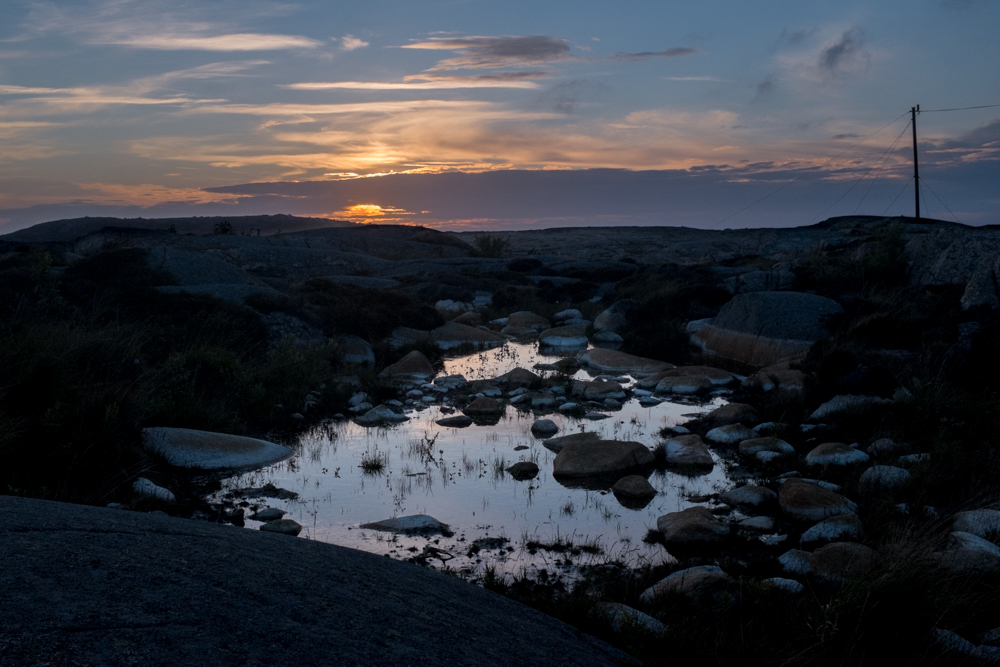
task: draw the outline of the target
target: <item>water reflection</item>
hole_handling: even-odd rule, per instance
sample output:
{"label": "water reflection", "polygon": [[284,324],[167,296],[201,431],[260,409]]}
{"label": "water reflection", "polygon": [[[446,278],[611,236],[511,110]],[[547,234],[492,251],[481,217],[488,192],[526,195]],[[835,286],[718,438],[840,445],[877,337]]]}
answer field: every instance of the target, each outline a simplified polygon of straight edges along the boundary
{"label": "water reflection", "polygon": [[[298,501],[264,500],[264,504],[288,510],[289,517],[306,526],[302,536],[400,558],[425,557],[435,566],[474,572],[488,564],[506,573],[572,572],[572,568],[613,557],[635,564],[670,559],[662,547],[641,541],[660,515],[692,506],[686,497],[721,490],[726,486],[725,468],[718,464],[708,473],[693,477],[662,470],[650,471],[649,481],[659,494],[644,506],[624,505],[608,490],[615,478],[568,485],[551,476],[554,455],[529,430],[536,416],[509,406],[496,425],[447,428],[434,423],[446,415],[438,405],[411,412],[408,422],[384,428],[365,428],[351,422],[325,422],[302,436],[298,456],[273,466],[226,480],[223,491],[270,483],[299,493]],[[659,431],[723,404],[726,399],[718,395],[701,404],[666,402],[646,408],[633,399],[605,420],[593,421],[556,414],[545,415],[560,427],[559,436],[591,430],[604,438],[637,441],[652,447],[660,440]],[[443,375],[460,373],[470,380],[495,377],[518,366],[531,369],[537,362],[551,363],[554,357],[541,355],[533,345],[514,345],[447,361]],[[360,524],[411,514],[427,514],[451,526],[453,537],[405,537],[357,528]],[[529,481],[516,481],[504,470],[520,460],[538,464],[540,473]],[[379,470],[368,464],[376,457],[384,463]],[[589,378],[587,371],[578,371],[577,377]],[[248,520],[247,526],[254,529],[260,524]]]}

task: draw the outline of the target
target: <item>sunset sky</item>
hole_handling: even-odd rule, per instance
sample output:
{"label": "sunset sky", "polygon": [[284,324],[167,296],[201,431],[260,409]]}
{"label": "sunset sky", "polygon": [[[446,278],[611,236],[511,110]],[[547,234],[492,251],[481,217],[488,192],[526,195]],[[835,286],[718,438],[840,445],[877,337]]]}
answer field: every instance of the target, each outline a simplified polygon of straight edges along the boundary
{"label": "sunset sky", "polygon": [[[570,225],[667,224],[714,228],[800,225],[844,214],[913,214],[909,110],[1000,105],[1000,0],[887,0],[883,2],[587,1],[482,2],[478,0],[333,2],[177,1],[116,0],[39,2],[0,2],[0,233],[52,219],[92,215],[149,217],[278,213],[432,225],[452,229],[515,229]],[[1000,223],[1000,107],[921,114],[918,119],[926,215],[973,224]]]}

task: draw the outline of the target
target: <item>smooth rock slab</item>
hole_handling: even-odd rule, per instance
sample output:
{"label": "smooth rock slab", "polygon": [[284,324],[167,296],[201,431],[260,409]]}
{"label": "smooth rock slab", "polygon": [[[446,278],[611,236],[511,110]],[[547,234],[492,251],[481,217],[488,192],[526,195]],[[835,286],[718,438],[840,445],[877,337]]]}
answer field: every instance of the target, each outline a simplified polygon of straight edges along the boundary
{"label": "smooth rock slab", "polygon": [[710,469],[714,467],[714,462],[710,453],[699,435],[684,435],[666,440],[658,447],[663,451],[666,463],[669,466]]}
{"label": "smooth rock slab", "polygon": [[720,521],[706,507],[696,506],[681,511],[666,514],[657,518],[657,529],[662,535],[664,542],[667,546],[682,546],[687,547],[719,542],[729,535],[730,531],[729,527]]}
{"label": "smooth rock slab", "polygon": [[623,472],[647,466],[654,461],[654,455],[646,446],[638,442],[609,440],[598,440],[591,442],[575,442],[564,445],[553,461],[553,474],[558,477],[577,478]]}
{"label": "smooth rock slab", "polygon": [[673,573],[647,589],[641,594],[640,599],[647,604],[653,602],[657,597],[670,593],[682,593],[688,596],[697,604],[703,604],[715,602],[727,595],[734,595],[736,586],[736,581],[717,566],[697,566]]}
{"label": "smooth rock slab", "polygon": [[818,445],[805,456],[806,464],[812,466],[834,466],[841,467],[851,465],[867,463],[871,458],[862,451],[855,449],[844,443],[831,442]]}
{"label": "smooth rock slab", "polygon": [[277,519],[265,523],[260,526],[259,530],[266,532],[270,532],[284,534],[292,536],[297,536],[302,530],[302,525],[290,519]]}
{"label": "smooth rock slab", "polygon": [[832,542],[843,541],[861,541],[864,536],[863,522],[854,514],[845,514],[830,517],[816,524],[803,533],[800,541],[803,546],[809,548]]}
{"label": "smooth rock slab", "polygon": [[289,448],[263,440],[227,434],[188,429],[161,427],[143,428],[142,439],[144,448],[160,455],[172,466],[205,470],[244,470],[262,467],[289,458],[294,452]]}
{"label": "smooth rock slab", "polygon": [[789,478],[782,485],[778,494],[779,506],[784,514],[793,519],[800,521],[816,522],[832,516],[857,513],[857,505],[839,494],[814,483],[797,478]]}
{"label": "smooth rock slab", "polygon": [[446,535],[450,533],[450,527],[428,515],[420,514],[383,520],[376,522],[361,524],[359,528],[370,529],[380,531],[407,534],[429,534],[440,533]]}

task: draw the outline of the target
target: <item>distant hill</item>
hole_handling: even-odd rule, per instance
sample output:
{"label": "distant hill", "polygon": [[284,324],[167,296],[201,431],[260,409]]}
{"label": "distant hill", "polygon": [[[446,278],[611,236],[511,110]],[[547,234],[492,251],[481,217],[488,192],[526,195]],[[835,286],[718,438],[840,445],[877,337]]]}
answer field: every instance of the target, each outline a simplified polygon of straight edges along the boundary
{"label": "distant hill", "polygon": [[215,233],[218,226],[228,223],[235,234],[270,236],[275,234],[334,227],[352,227],[356,224],[348,221],[278,214],[273,215],[164,218],[155,219],[137,218],[88,217],[60,220],[43,223],[5,235],[0,236],[0,240],[26,242],[70,242],[93,232],[109,227],[146,229],[166,231],[172,229],[180,234],[206,235]]}

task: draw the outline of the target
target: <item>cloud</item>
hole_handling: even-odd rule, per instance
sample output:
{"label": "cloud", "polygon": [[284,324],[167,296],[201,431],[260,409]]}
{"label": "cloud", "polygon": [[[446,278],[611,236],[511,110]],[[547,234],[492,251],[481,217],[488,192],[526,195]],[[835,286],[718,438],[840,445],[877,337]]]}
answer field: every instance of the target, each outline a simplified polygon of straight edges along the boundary
{"label": "cloud", "polygon": [[401,46],[407,49],[444,50],[459,52],[460,57],[442,60],[428,71],[436,71],[469,68],[504,68],[553,62],[573,59],[567,40],[544,36],[469,36],[467,37],[437,37],[421,42]]}
{"label": "cloud", "polygon": [[351,35],[346,35],[340,40],[341,44],[341,50],[346,51],[352,51],[369,46],[369,43],[362,40]]}
{"label": "cloud", "polygon": [[692,81],[715,82],[729,81],[717,77],[709,76],[686,76],[684,77],[663,77],[664,80],[675,81]]}
{"label": "cloud", "polygon": [[681,47],[679,48],[672,48],[656,52],[646,52],[632,53],[618,52],[609,57],[611,60],[624,61],[641,61],[657,57],[677,57],[696,54],[698,51],[692,48]]}
{"label": "cloud", "polygon": [[[41,35],[54,33],[77,36],[85,43],[95,45],[121,45],[140,49],[214,51],[222,52],[303,49],[313,49],[323,45],[322,41],[303,36],[240,31],[229,23],[202,19],[206,9],[200,6],[180,3],[164,5],[143,0],[107,0],[71,7],[53,2],[37,2],[32,5],[26,26],[30,34]],[[241,4],[239,8],[242,14],[251,19],[255,13]]]}
{"label": "cloud", "polygon": [[867,65],[869,57],[864,48],[865,40],[864,31],[858,26],[845,31],[837,38],[823,48],[819,55],[817,66],[821,73],[829,78],[836,78],[861,66]]}
{"label": "cloud", "polygon": [[753,101],[759,101],[768,98],[775,92],[777,84],[777,77],[773,75],[769,75],[755,85],[756,95]]}
{"label": "cloud", "polygon": [[330,82],[308,82],[282,85],[283,88],[299,90],[347,89],[360,90],[420,90],[482,88],[505,88],[536,89],[540,86],[530,79],[540,78],[544,73],[537,72],[518,72],[472,76],[446,76],[425,74],[405,76],[403,82],[366,82],[352,81]]}
{"label": "cloud", "polygon": [[561,114],[571,114],[582,100],[610,91],[610,87],[604,84],[596,83],[583,79],[579,79],[558,84],[544,93],[539,101],[542,106]]}
{"label": "cloud", "polygon": [[852,139],[861,138],[863,135],[855,133],[842,133],[840,134],[836,134],[831,137],[835,140]]}

